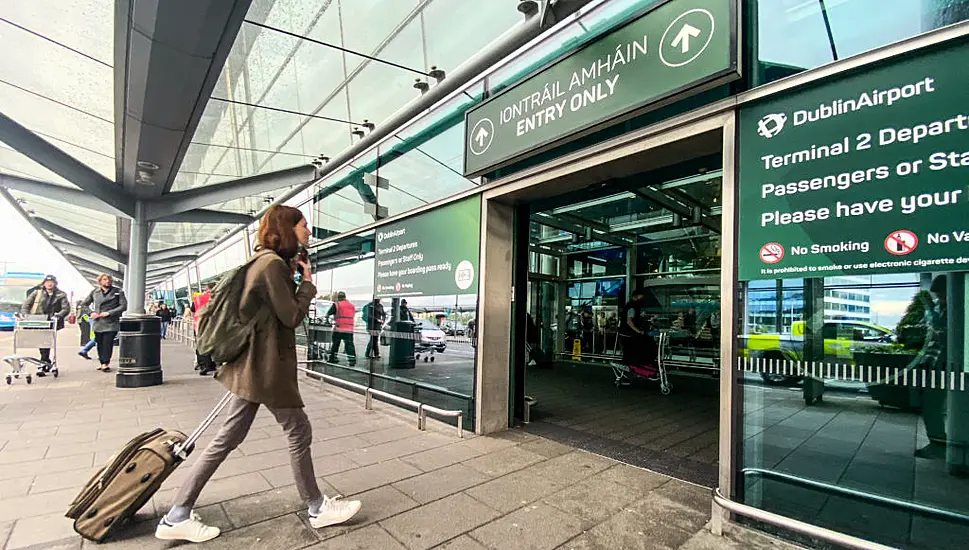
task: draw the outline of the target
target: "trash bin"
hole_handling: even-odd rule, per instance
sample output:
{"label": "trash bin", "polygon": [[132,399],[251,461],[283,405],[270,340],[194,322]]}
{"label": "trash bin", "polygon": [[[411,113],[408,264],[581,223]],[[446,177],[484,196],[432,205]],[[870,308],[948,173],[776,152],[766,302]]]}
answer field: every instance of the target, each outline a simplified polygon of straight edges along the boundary
{"label": "trash bin", "polygon": [[401,320],[391,323],[391,328],[392,334],[389,335],[389,367],[399,369],[411,369],[416,367],[415,354],[415,338],[419,337],[416,330],[417,326],[416,323],[408,320]]}
{"label": "trash bin", "polygon": [[161,365],[161,319],[153,315],[131,315],[123,317],[120,323],[118,361],[118,373],[116,377],[116,388],[135,388],[159,385],[164,381]]}

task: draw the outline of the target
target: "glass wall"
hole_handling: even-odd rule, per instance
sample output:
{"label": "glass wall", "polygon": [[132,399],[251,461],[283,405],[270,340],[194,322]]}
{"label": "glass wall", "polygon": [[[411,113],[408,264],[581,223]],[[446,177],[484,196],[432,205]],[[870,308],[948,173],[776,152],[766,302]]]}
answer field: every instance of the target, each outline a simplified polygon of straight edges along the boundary
{"label": "glass wall", "polygon": [[745,503],[803,521],[889,545],[917,549],[962,548],[969,533],[969,463],[969,395],[966,391],[967,294],[965,273],[924,273],[749,282],[744,293],[745,330],[740,340],[743,419],[743,451],[738,492]]}
{"label": "glass wall", "polygon": [[[311,255],[318,294],[310,315],[308,345],[308,354],[314,369],[354,382],[444,409],[464,411],[466,428],[472,428],[476,342],[474,338],[477,310],[477,274],[472,267],[467,281],[462,274],[463,261],[449,261],[446,266],[433,258],[453,252],[477,266],[481,202],[472,197],[395,223],[406,223],[409,242],[400,244],[399,252],[390,243],[379,244],[398,235],[387,225],[327,242],[313,248]],[[453,227],[439,218],[420,227],[421,220],[458,207],[463,204],[473,218]],[[409,288],[432,279],[440,271],[449,290],[443,290],[439,282],[427,285],[424,289]],[[463,233],[472,246],[452,247],[458,233]],[[318,227],[327,223],[325,206],[318,210]],[[419,250],[420,259],[401,258]],[[403,272],[407,267],[421,275],[409,276]],[[343,299],[351,305],[336,306]],[[377,194],[386,190],[375,186]],[[382,281],[398,282],[389,286]]]}
{"label": "glass wall", "polygon": [[969,1],[963,0],[860,0],[816,1],[788,0],[757,0],[756,5],[756,32],[752,34],[753,53],[757,69],[754,73],[752,85],[757,86],[812,68],[915,36],[919,34],[969,19]]}

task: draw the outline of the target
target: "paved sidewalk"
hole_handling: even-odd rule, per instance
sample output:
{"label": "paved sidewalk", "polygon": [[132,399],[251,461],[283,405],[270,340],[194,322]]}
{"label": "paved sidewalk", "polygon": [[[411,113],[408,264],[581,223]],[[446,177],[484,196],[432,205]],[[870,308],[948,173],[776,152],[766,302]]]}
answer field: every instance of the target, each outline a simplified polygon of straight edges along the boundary
{"label": "paved sidewalk", "polygon": [[[713,537],[704,528],[710,513],[709,490],[514,430],[495,437],[457,437],[454,429],[429,421],[429,431],[418,432],[414,414],[382,404],[367,412],[360,396],[329,386],[306,383],[303,392],[316,437],[312,448],[322,487],[327,494],[339,493],[363,500],[363,510],[350,524],[319,530],[310,529],[292,481],[284,437],[268,413],[261,412],[247,441],[231,455],[201,496],[198,512],[208,521],[222,528],[224,535],[200,548],[417,550],[435,548],[451,550],[579,549],[744,549],[793,547],[748,531],[735,529],[728,538]],[[171,342],[164,347],[166,383],[158,388],[116,390],[113,376],[95,372],[93,363],[75,356],[73,347],[62,347],[62,377],[0,387],[0,549],[158,549],[176,546],[153,539],[153,527],[191,466],[183,465],[117,540],[100,546],[80,540],[62,514],[81,486],[125,442],[138,433],[159,425],[191,431],[223,392],[220,384],[194,374],[190,350]],[[0,354],[10,353],[10,335],[1,335]]]}

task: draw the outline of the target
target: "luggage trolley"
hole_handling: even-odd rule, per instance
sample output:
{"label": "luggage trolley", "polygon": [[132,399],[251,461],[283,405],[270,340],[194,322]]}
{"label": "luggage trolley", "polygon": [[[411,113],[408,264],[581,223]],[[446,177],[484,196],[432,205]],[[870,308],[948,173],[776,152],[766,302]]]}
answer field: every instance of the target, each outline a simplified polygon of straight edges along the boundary
{"label": "luggage trolley", "polygon": [[[672,386],[668,378],[667,367],[663,359],[665,349],[668,344],[668,335],[664,332],[660,332],[657,350],[655,372],[645,366],[627,365],[619,361],[611,361],[610,365],[615,376],[615,386],[620,387],[628,385],[631,378],[642,378],[654,382],[659,382],[660,390],[663,395],[669,395],[672,390]],[[618,336],[614,351],[614,355],[618,353],[619,341]]]}
{"label": "luggage trolley", "polygon": [[[28,315],[16,320],[13,340],[14,354],[2,360],[10,365],[11,371],[6,377],[6,382],[9,386],[14,379],[18,379],[23,376],[27,384],[31,384],[33,376],[27,371],[28,364],[37,366],[36,376],[42,377],[49,373],[54,377],[58,377],[56,340],[57,332],[57,320],[47,320],[46,316]],[[19,348],[51,348],[51,361],[50,366],[36,358],[24,356],[19,353]]]}

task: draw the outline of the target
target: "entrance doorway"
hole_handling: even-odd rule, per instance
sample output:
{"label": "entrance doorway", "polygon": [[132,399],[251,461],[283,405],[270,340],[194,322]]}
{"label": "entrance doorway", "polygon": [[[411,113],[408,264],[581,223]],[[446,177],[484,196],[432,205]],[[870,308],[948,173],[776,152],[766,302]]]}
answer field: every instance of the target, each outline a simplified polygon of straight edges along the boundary
{"label": "entrance doorway", "polygon": [[[528,216],[528,239],[519,238],[518,270],[526,270],[527,296],[522,328],[516,327],[517,342],[527,348],[514,368],[524,387],[517,392],[528,405],[526,430],[630,463],[711,487],[717,484],[719,444],[720,303],[722,155],[714,154],[659,169],[611,178],[585,189],[518,205],[520,216]],[[629,340],[626,322],[631,322],[647,333],[638,344]],[[642,297],[631,321],[626,303],[636,294]]]}

